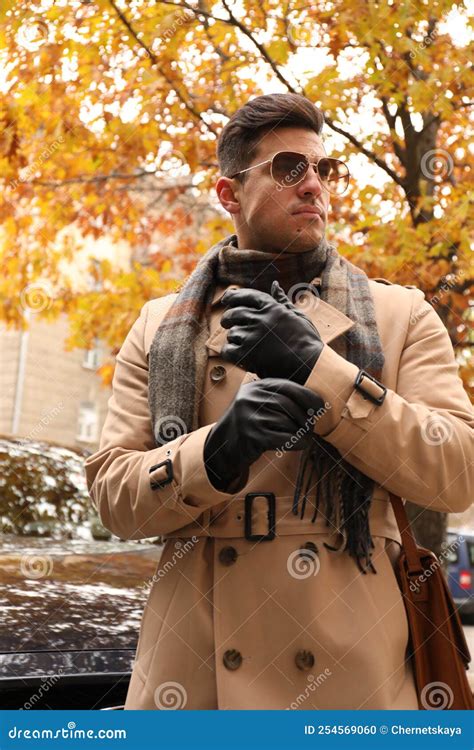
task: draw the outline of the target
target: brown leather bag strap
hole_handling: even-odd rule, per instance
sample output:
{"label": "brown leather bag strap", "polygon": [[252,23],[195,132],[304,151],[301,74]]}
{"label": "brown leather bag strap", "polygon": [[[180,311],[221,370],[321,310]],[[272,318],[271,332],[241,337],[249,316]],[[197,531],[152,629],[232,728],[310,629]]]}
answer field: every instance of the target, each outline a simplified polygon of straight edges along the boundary
{"label": "brown leather bag strap", "polygon": [[413,536],[404,504],[400,497],[388,492],[402,539],[402,544],[405,551],[409,572],[412,573],[423,571],[423,564],[421,560],[417,545]]}

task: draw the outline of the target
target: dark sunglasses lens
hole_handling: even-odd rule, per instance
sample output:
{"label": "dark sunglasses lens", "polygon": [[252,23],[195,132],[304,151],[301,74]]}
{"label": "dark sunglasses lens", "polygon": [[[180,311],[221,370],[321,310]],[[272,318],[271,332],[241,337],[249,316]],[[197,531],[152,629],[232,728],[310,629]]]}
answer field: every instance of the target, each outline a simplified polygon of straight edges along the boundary
{"label": "dark sunglasses lens", "polygon": [[[308,170],[309,163],[305,155],[294,152],[281,152],[273,157],[272,168],[272,175],[274,180],[282,187],[288,187],[297,184],[303,180]],[[318,160],[317,170],[321,181],[328,191],[336,194],[340,194],[344,193],[348,186],[350,177],[348,168],[345,163],[337,159],[324,157]]]}
{"label": "dark sunglasses lens", "polygon": [[342,194],[346,190],[349,183],[349,171],[345,163],[337,159],[327,158],[321,158],[318,163],[318,172],[321,180],[330,193]]}
{"label": "dark sunglasses lens", "polygon": [[305,156],[297,153],[289,152],[281,152],[274,157],[272,164],[272,175],[274,180],[283,187],[288,187],[301,181],[304,177],[308,169],[308,161]]}

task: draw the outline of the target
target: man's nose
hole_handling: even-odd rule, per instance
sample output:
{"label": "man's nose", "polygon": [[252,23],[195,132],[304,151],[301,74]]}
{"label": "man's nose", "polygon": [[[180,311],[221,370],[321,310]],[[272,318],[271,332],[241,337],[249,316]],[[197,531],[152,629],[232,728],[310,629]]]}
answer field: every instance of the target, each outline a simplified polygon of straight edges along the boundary
{"label": "man's nose", "polygon": [[303,180],[296,186],[298,195],[301,197],[309,194],[319,196],[324,190],[316,168],[312,163],[311,163]]}

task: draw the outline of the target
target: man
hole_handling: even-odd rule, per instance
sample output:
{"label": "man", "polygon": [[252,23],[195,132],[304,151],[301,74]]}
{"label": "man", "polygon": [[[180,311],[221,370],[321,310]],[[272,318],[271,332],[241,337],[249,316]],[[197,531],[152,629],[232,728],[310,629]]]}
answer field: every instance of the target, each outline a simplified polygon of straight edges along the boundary
{"label": "man", "polygon": [[123,539],[166,537],[163,553],[144,612],[126,709],[416,709],[418,705],[411,666],[407,658],[408,624],[393,568],[400,550],[400,536],[389,500],[390,491],[432,510],[460,512],[470,506],[473,412],[462,386],[446,329],[420,290],[372,280],[338,254],[325,238],[329,200],[348,187],[348,167],[327,155],[321,137],[323,116],[309,101],[294,94],[259,96],[238,110],[221,133],[217,150],[221,173],[216,188],[221,205],[232,215],[236,233],[209,250],[179,292],[146,303],[120,351],[99,451],[87,460],[88,487],[105,526]]}

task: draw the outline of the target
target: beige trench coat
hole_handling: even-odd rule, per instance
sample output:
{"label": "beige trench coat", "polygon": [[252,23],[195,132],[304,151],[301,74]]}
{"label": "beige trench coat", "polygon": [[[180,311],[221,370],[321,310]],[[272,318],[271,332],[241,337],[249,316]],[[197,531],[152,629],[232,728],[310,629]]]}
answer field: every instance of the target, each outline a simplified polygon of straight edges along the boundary
{"label": "beige trench coat", "polygon": [[[400,551],[400,537],[388,499],[387,489],[426,508],[460,513],[469,507],[472,494],[473,411],[458,374],[450,340],[440,319],[420,290],[369,280],[385,358],[382,381],[388,389],[384,404],[377,406],[352,387],[359,369],[336,353],[329,343],[355,325],[348,317],[322,301],[304,310],[318,328],[325,347],[305,385],[321,394],[328,407],[313,428],[354,465],[378,482],[370,514],[376,573],[361,574],[351,557],[326,550],[323,541],[338,547],[342,537],[329,533],[320,518],[311,525],[311,506],[302,520],[290,513],[300,452],[268,452],[252,465],[247,485],[236,495],[218,492],[209,482],[203,464],[203,445],[209,430],[232,401],[241,383],[257,377],[219,357],[228,332],[220,326],[222,287],[216,289],[212,304],[205,384],[200,403],[199,429],[155,448],[147,398],[148,367],[147,357],[156,329],[176,294],[147,302],[118,354],[112,393],[98,451],[86,461],[89,490],[105,526],[124,540],[165,535],[166,541],[143,616],[126,709],[417,709],[417,701],[410,662],[405,660],[408,634],[407,621],[392,565]],[[275,539],[259,540],[245,538],[245,521],[251,517],[250,534],[268,534],[268,494],[275,494]],[[258,493],[252,511],[244,506],[248,493]]]}

